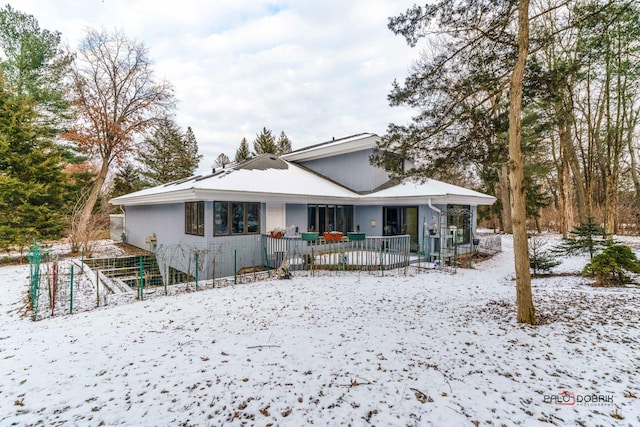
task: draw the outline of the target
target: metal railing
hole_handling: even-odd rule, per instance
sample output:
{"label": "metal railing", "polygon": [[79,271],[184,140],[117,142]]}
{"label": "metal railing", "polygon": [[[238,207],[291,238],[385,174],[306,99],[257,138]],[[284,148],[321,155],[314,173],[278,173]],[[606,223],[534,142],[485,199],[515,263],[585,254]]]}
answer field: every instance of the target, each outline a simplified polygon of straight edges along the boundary
{"label": "metal railing", "polygon": [[302,240],[300,236],[274,238],[269,235],[262,235],[262,241],[264,264],[266,268],[278,268],[286,261],[290,270],[312,270],[316,269],[331,270],[361,270],[365,271],[397,269],[408,266],[410,261],[410,235],[390,236],[368,236],[361,240],[351,240],[347,238],[337,241],[326,241],[320,240],[312,241]]}

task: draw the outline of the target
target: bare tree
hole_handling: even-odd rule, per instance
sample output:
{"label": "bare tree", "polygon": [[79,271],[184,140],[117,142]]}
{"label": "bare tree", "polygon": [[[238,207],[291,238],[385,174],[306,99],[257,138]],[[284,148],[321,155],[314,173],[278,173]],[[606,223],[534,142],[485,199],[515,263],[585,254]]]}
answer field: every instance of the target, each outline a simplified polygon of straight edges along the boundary
{"label": "bare tree", "polygon": [[215,166],[223,168],[230,163],[230,159],[229,158],[226,154],[222,153],[218,155],[215,161]]}
{"label": "bare tree", "polygon": [[82,151],[92,156],[98,164],[98,172],[79,215],[76,231],[80,235],[86,234],[86,229],[111,165],[123,160],[135,147],[135,137],[148,129],[155,119],[162,116],[174,106],[173,88],[167,81],[155,79],[146,47],[142,44],[130,40],[121,32],[108,33],[91,29],[81,44],[76,58],[72,66],[70,90],[75,118],[75,124],[70,132],[65,134],[66,138],[76,142]]}

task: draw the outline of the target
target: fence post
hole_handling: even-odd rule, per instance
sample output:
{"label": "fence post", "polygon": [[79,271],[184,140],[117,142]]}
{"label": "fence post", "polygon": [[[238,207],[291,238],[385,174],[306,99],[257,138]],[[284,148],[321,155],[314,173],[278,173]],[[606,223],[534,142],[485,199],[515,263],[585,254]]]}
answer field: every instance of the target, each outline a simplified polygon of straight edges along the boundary
{"label": "fence post", "polygon": [[384,276],[384,267],[383,252],[385,243],[383,238],[382,240],[382,243],[380,247],[380,261],[381,275]]}
{"label": "fence post", "polygon": [[96,296],[97,300],[96,307],[98,307],[100,306],[99,301],[99,271],[100,270],[96,269]]}
{"label": "fence post", "polygon": [[40,249],[38,244],[35,240],[28,256],[30,263],[30,288],[32,308],[33,316],[33,320],[36,321],[37,317],[39,301],[40,270],[41,254]]}
{"label": "fence post", "polygon": [[266,245],[264,248],[265,262],[268,274],[268,278],[271,278],[270,265],[268,255],[268,251]]}
{"label": "fence post", "polygon": [[237,284],[237,249],[234,249],[234,285]]}
{"label": "fence post", "polygon": [[143,295],[143,267],[143,256],[139,256],[139,299],[143,301],[144,296]]}
{"label": "fence post", "polygon": [[198,269],[199,255],[198,251],[195,251],[195,290],[198,291],[198,279],[199,281]]}
{"label": "fence post", "polygon": [[70,314],[72,314],[73,308],[73,292],[74,272],[74,266],[72,263],[70,270]]}
{"label": "fence post", "polygon": [[52,265],[52,272],[51,283],[52,287],[51,300],[51,314],[52,318],[54,316],[55,308],[55,302],[57,286],[57,262],[53,262]]}

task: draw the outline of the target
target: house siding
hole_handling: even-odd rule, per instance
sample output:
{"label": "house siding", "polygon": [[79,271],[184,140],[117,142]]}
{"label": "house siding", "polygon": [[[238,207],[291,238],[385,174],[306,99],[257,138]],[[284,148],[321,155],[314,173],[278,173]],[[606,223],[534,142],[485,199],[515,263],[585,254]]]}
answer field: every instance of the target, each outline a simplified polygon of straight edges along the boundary
{"label": "house siding", "polygon": [[373,153],[373,149],[359,151],[310,161],[300,162],[300,164],[345,186],[356,191],[371,191],[389,180],[389,176],[387,172],[380,168],[374,166],[369,163],[369,158]]}
{"label": "house siding", "polygon": [[307,208],[307,204],[287,204],[286,209],[286,219],[287,227],[294,226],[298,227],[299,232],[303,232],[307,231],[308,227]]}
{"label": "house siding", "polygon": [[[127,242],[135,246],[156,252],[163,276],[166,274],[165,264],[186,273],[193,273],[194,257],[194,250],[198,250],[200,269],[199,279],[206,280],[216,277],[233,276],[235,264],[235,270],[262,265],[261,234],[213,237],[213,202],[207,201],[205,205],[205,236],[197,236],[184,234],[184,203],[142,206],[129,206],[126,210],[126,230]],[[266,205],[261,203],[261,233],[265,232],[264,220],[266,213]],[[155,233],[158,243],[153,247],[145,243],[145,239]]]}
{"label": "house siding", "polygon": [[[364,233],[369,236],[381,236],[383,227],[382,220],[382,207],[378,205],[374,206],[356,206],[354,210],[354,227],[360,225],[360,232]],[[375,226],[371,225],[372,221],[375,221]]]}

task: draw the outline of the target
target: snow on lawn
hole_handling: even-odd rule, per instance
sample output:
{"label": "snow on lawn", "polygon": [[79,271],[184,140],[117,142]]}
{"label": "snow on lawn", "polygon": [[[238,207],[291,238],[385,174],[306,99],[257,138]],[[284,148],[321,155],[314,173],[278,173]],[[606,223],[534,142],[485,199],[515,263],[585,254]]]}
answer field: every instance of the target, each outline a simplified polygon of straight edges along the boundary
{"label": "snow on lawn", "polygon": [[[640,290],[636,288],[594,289],[578,276],[555,276],[533,280],[535,304],[542,324],[534,328],[515,323],[512,243],[509,237],[503,237],[503,253],[470,269],[459,269],[456,275],[430,270],[408,275],[347,273],[269,281],[177,295],[34,322],[23,315],[28,283],[28,265],[0,268],[0,425],[289,425],[320,424],[448,426],[476,425],[640,425],[640,337],[639,328]],[[586,259],[573,257],[556,269],[564,272],[579,271]]]}

